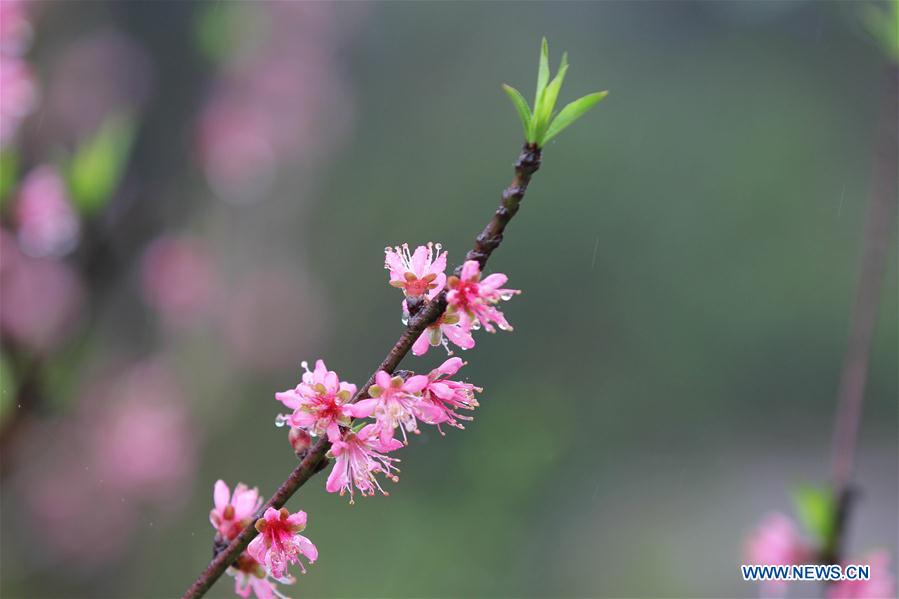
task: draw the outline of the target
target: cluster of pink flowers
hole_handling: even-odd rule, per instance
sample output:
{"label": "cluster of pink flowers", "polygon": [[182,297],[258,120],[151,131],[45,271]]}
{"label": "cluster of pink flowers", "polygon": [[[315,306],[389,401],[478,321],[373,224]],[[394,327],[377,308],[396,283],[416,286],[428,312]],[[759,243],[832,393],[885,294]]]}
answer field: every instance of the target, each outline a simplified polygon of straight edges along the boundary
{"label": "cluster of pink flowers", "polygon": [[[304,372],[297,386],[274,395],[291,412],[277,416],[276,426],[289,426],[288,441],[300,457],[311,447],[314,438],[327,439],[334,464],[326,483],[327,492],[348,494],[352,504],[357,491],[361,496],[388,495],[378,476],[398,482],[398,459],[389,454],[408,444],[408,433],[419,434],[421,425],[433,425],[443,435],[442,425],[462,429],[472,418],[464,413],[479,407],[475,395],[483,390],[470,383],[452,379],[466,363],[460,357],[451,357],[427,374],[377,372],[365,395],[359,392],[356,385],[344,381],[319,358],[312,369],[303,361]],[[414,301],[419,307],[446,292],[447,309],[438,321],[415,344],[415,355],[424,354],[431,345],[444,345],[443,336],[464,349],[474,347],[473,331],[481,328],[494,333],[494,324],[502,330],[512,330],[497,304],[520,292],[502,287],[508,278],[499,273],[481,279],[480,265],[474,261],[465,262],[458,276],[445,276],[447,256],[436,243],[411,249],[406,245],[386,250],[385,262],[391,285],[404,290],[404,310]],[[227,572],[236,578],[236,593],[245,598],[252,592],[259,599],[282,597],[275,583],[294,583],[286,569],[295,562],[305,572],[300,556],[305,556],[312,564],[317,558],[317,548],[300,533],[306,526],[306,513],[268,508],[259,518],[262,501],[257,490],[239,484],[232,493],[221,479],[214,486],[214,507],[209,516],[221,542],[231,542],[254,521],[259,534]]]}
{"label": "cluster of pink flowers", "polygon": [[305,574],[305,567],[299,557],[304,556],[311,565],[317,558],[317,548],[309,539],[300,534],[306,528],[307,514],[302,511],[291,514],[285,507],[278,510],[267,508],[262,516],[257,517],[263,503],[258,491],[239,482],[232,493],[224,481],[220,480],[215,483],[213,496],[214,506],[210,513],[210,521],[223,542],[230,543],[248,526],[255,521],[255,527],[259,534],[228,570],[229,574],[235,578],[235,592],[242,597],[249,597],[251,592],[259,599],[272,599],[276,597],[285,597],[278,589],[276,583],[291,584],[296,580],[286,571],[291,564],[298,564]]}
{"label": "cluster of pink flowers", "polygon": [[[758,526],[750,534],[745,541],[744,556],[746,563],[757,565],[797,565],[815,563],[818,559],[815,547],[803,538],[796,523],[790,517],[778,512],[773,512],[764,517]],[[827,599],[873,599],[895,597],[895,580],[890,571],[889,554],[885,551],[878,551],[870,554],[861,560],[849,561],[855,564],[869,564],[871,569],[869,580],[842,580],[829,585],[827,589]],[[783,596],[786,592],[788,582],[781,580],[770,580],[762,582],[762,593],[767,596]]]}
{"label": "cluster of pink flowers", "polygon": [[[512,331],[511,327],[496,305],[521,292],[517,290],[502,288],[507,280],[507,276],[499,273],[482,278],[479,263],[470,259],[464,263],[458,276],[445,277],[446,252],[442,252],[439,244],[430,243],[425,246],[418,246],[412,253],[407,244],[385,249],[385,268],[389,271],[391,285],[402,289],[407,300],[432,300],[445,290],[448,307],[445,313],[418,338],[412,348],[413,354],[417,356],[424,355],[430,347],[443,345],[451,356],[448,341],[463,349],[472,349],[475,344],[472,331],[483,327],[488,332],[495,332],[494,323],[502,330]],[[408,303],[404,301],[404,312],[408,318]]]}
{"label": "cluster of pink flowers", "polygon": [[[443,425],[462,429],[471,416],[464,414],[479,406],[475,396],[481,389],[472,384],[452,379],[465,364],[461,358],[451,357],[427,374],[377,372],[366,396],[359,396],[356,385],[343,381],[319,359],[311,371],[305,362],[303,378],[295,388],[276,394],[276,399],[293,411],[278,416],[277,424],[291,426],[290,442],[299,453],[309,447],[312,437],[326,437],[331,445],[329,456],[334,458],[334,465],[326,484],[327,491],[349,494],[351,504],[357,491],[362,495],[387,494],[376,475],[381,475],[396,482],[399,460],[389,454],[408,444],[408,434],[419,434],[421,424],[435,426],[441,435]],[[447,253],[437,244],[429,243],[412,250],[406,245],[385,249],[385,267],[389,273],[389,285],[403,290],[405,297],[403,305],[408,319],[410,305],[433,301],[442,293],[446,293],[447,308],[444,314],[418,338],[413,347],[414,355],[422,355],[433,345],[444,345],[450,354],[445,338],[465,350],[474,346],[473,331],[481,328],[494,333],[494,324],[502,330],[512,330],[497,304],[512,297],[520,291],[502,288],[508,277],[497,273],[482,279],[479,263],[468,260],[460,270],[460,276],[446,276]]]}

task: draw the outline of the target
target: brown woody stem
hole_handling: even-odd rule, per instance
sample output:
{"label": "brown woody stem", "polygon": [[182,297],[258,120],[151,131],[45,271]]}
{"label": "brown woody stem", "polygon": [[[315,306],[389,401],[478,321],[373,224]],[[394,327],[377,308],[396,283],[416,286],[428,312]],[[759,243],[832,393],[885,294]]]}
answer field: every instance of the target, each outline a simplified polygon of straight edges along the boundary
{"label": "brown woody stem", "polygon": [[[476,260],[483,268],[491,254],[501,243],[506,226],[517,212],[532,176],[540,168],[541,150],[534,145],[525,144],[515,166],[515,176],[502,195],[502,201],[491,219],[476,239],[475,246],[466,256],[466,260]],[[360,388],[350,401],[354,402],[366,396],[377,372],[383,370],[392,373],[409,351],[419,336],[442,315],[446,308],[446,295],[445,290],[428,303],[411,318],[405,330],[364,386]],[[280,509],[308,479],[326,466],[330,442],[323,436],[307,453],[290,475],[279,487],[262,509]],[[254,526],[250,525],[243,530],[226,548],[219,552],[184,594],[182,599],[196,599],[203,596],[230,565],[234,563],[250,542],[258,533]]]}

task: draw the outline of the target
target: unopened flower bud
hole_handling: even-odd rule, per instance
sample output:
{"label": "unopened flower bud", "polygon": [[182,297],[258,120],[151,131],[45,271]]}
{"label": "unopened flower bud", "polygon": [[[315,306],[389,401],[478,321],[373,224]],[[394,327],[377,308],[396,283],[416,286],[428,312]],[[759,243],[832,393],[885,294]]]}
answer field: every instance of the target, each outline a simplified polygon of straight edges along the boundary
{"label": "unopened flower bud", "polygon": [[288,439],[295,452],[299,455],[307,451],[311,445],[312,441],[311,435],[304,429],[300,428],[291,428],[288,435]]}

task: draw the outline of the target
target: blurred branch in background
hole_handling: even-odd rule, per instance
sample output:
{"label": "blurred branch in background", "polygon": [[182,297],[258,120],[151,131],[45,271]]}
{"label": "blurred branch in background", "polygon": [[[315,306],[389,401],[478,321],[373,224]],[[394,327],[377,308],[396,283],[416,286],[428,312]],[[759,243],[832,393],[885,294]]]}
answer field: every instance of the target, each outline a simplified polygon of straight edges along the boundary
{"label": "blurred branch in background", "polygon": [[842,560],[847,526],[855,494],[852,485],[852,473],[856,452],[872,342],[890,248],[891,233],[895,227],[897,208],[897,166],[899,165],[897,112],[899,105],[899,65],[892,63],[886,69],[882,112],[877,132],[871,183],[871,192],[866,213],[860,256],[859,276],[854,305],[852,310],[847,347],[841,374],[833,439],[832,482],[836,505],[831,539],[823,551],[824,562],[838,563]]}
{"label": "blurred branch in background", "polygon": [[[825,564],[846,564],[849,522],[864,491],[853,483],[862,413],[878,309],[882,298],[887,266],[899,200],[897,174],[899,163],[899,123],[896,116],[899,103],[899,0],[890,0],[885,9],[878,5],[865,5],[868,31],[880,46],[887,61],[883,86],[882,107],[874,135],[870,189],[862,233],[855,298],[851,312],[848,337],[839,384],[832,442],[830,486],[797,485],[793,490],[794,507],[803,528],[812,539],[810,543],[803,539],[791,519],[781,514],[768,515],[747,543],[747,558],[751,563],[786,565],[814,562]],[[825,591],[829,598],[852,596],[879,597],[894,596],[895,581],[889,569],[889,553],[877,551],[853,562],[872,564],[871,578],[864,580],[827,580]],[[786,585],[784,581],[767,581],[767,586]]]}

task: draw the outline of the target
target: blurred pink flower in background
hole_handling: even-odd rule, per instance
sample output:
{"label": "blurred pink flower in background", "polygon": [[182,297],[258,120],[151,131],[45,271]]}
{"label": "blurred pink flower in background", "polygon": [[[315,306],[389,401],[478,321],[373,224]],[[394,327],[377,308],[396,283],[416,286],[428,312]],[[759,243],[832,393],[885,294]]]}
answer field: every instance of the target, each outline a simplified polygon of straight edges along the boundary
{"label": "blurred pink flower in background", "polygon": [[123,32],[112,28],[78,38],[56,54],[50,68],[46,87],[45,116],[46,121],[44,131],[56,141],[61,137],[77,141],[95,132],[110,115],[123,112],[133,112],[143,105],[151,93],[153,76],[151,60],[145,49]]}
{"label": "blurred pink flower in background", "polygon": [[267,135],[266,127],[259,116],[223,94],[214,99],[205,110],[199,125],[199,145],[206,176],[210,185],[219,196],[228,199],[247,201],[257,199],[259,195],[268,189],[274,177],[276,168],[276,152]]}
{"label": "blurred pink flower in background", "polygon": [[29,257],[21,253],[8,233],[0,232],[0,306],[0,325],[5,332],[30,349],[44,354],[59,345],[70,332],[79,315],[84,296],[82,285],[74,271],[64,263],[54,259]]}
{"label": "blurred pink flower in background", "polygon": [[224,331],[226,342],[236,365],[247,369],[271,371],[294,367],[300,358],[321,336],[327,327],[328,311],[320,298],[318,290],[299,268],[285,269],[272,266],[253,269],[232,289],[224,290],[226,301]]}
{"label": "blurred pink flower in background", "polygon": [[[772,512],[764,517],[758,526],[746,539],[744,549],[745,563],[757,565],[789,565],[807,563],[814,558],[814,552],[811,547],[804,542],[800,536],[798,528],[794,521],[787,516],[778,512]],[[786,581],[764,581],[761,586],[766,592],[774,594],[783,592],[787,585]]]}
{"label": "blurred pink flower in background", "polygon": [[5,147],[15,136],[22,120],[35,110],[38,100],[38,93],[36,81],[29,65],[24,61],[17,58],[0,55],[0,148]]}
{"label": "blurred pink flower in background", "polygon": [[59,256],[68,253],[76,246],[80,227],[78,217],[70,203],[64,181],[55,168],[48,165],[42,165],[31,170],[21,184],[15,206],[15,218],[18,229],[18,238],[22,251],[34,257]]}
{"label": "blurred pink flower in background", "polygon": [[862,559],[850,563],[857,564],[868,564],[870,568],[870,580],[845,580],[836,582],[828,587],[827,594],[827,599],[888,599],[896,597],[895,579],[890,570],[890,555],[888,551],[883,550],[869,554]]}
{"label": "blurred pink flower in background", "polygon": [[141,267],[141,287],[145,301],[164,316],[171,324],[182,325],[194,321],[209,311],[217,291],[218,279],[212,258],[200,238],[188,236],[177,237],[165,235],[152,242],[143,255]]}
{"label": "blurred pink flower in background", "polygon": [[40,532],[42,541],[39,545],[42,563],[64,563],[77,568],[109,567],[109,563],[125,556],[125,550],[139,529],[153,526],[153,515],[146,508],[170,514],[187,498],[187,483],[195,468],[195,439],[181,392],[173,373],[158,358],[137,363],[110,376],[88,376],[93,383],[73,399],[76,412],[56,422],[41,425],[18,451],[21,458],[27,455],[30,467],[21,471],[16,482],[28,515],[24,525]]}
{"label": "blurred pink flower in background", "polygon": [[176,503],[176,499],[185,494],[181,488],[195,468],[195,441],[181,388],[173,372],[159,359],[139,362],[117,377],[105,388],[98,391],[95,397],[85,400],[86,410],[90,414],[92,455],[98,470],[111,486],[124,493],[163,504]]}
{"label": "blurred pink flower in background", "polygon": [[258,5],[261,31],[254,43],[240,43],[224,64],[222,76],[213,85],[209,101],[198,121],[197,139],[198,151],[208,182],[218,196],[228,201],[242,203],[257,201],[268,192],[280,166],[291,163],[307,164],[326,156],[348,130],[351,120],[350,101],[342,78],[338,75],[334,50],[343,33],[334,25],[330,6],[312,3],[264,3]]}
{"label": "blurred pink flower in background", "polygon": [[0,4],[0,148],[4,147],[14,138],[22,120],[35,110],[38,99],[37,85],[30,66],[21,57],[28,49],[32,35],[32,29],[26,14],[26,3],[22,0],[3,0]]}
{"label": "blurred pink flower in background", "polygon": [[79,446],[65,425],[60,425],[54,430],[35,431],[41,435],[43,444],[47,445],[50,438],[53,442],[52,455],[43,455],[35,466],[24,471],[20,482],[25,509],[21,524],[41,536],[42,542],[32,547],[40,553],[38,562],[45,565],[52,564],[84,569],[109,567],[109,562],[122,554],[134,532],[136,525],[134,509],[125,498],[110,491],[90,470],[90,463],[78,459]]}
{"label": "blurred pink flower in background", "polygon": [[3,0],[0,4],[0,54],[7,56],[20,56],[27,50],[30,44],[33,30],[26,14],[27,8],[25,0]]}

